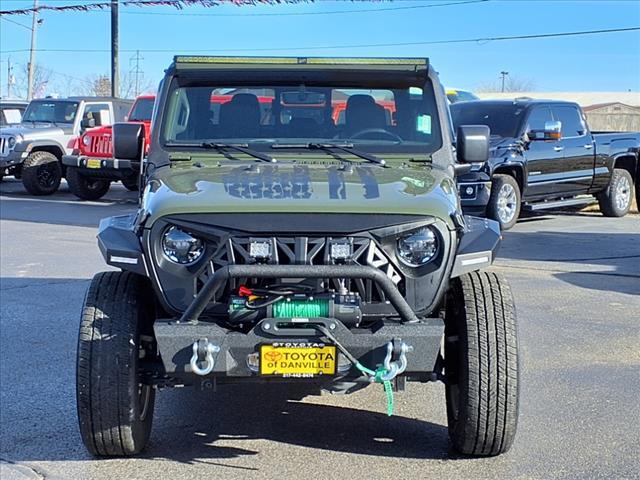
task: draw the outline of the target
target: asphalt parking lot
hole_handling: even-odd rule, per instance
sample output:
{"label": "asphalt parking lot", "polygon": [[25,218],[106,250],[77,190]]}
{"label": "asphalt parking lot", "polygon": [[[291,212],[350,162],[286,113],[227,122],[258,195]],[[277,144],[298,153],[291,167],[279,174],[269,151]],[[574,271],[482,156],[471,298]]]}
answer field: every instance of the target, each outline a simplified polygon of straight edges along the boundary
{"label": "asphalt parking lot", "polygon": [[100,202],[80,202],[64,189],[52,197],[36,198],[24,194],[21,184],[9,178],[0,184],[1,297],[0,344],[1,479],[62,478],[66,479],[221,478],[315,478],[461,479],[640,478],[640,214],[618,219],[604,218],[597,213],[556,213],[527,218],[507,234],[495,268],[510,278],[518,307],[522,362],[522,385],[519,431],[512,451],[498,458],[472,459],[457,456],[448,447],[443,387],[439,384],[413,385],[396,400],[396,417],[386,418],[383,392],[374,386],[349,397],[322,396],[289,401],[283,388],[221,388],[218,392],[162,391],[158,397],[151,442],[144,454],[136,459],[95,460],[85,453],[76,424],[74,380],[76,337],[83,294],[93,274],[105,268],[95,241],[96,226],[101,217],[131,211],[136,207],[135,195],[118,185]]}

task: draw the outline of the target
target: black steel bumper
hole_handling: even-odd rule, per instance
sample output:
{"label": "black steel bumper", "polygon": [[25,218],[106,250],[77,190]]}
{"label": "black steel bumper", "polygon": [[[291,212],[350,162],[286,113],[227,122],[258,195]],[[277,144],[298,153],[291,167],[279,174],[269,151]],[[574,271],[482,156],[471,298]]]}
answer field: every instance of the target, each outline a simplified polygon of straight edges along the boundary
{"label": "black steel bumper", "polygon": [[[84,156],[68,155],[64,155],[62,158],[63,165],[78,168],[82,175],[92,177],[119,180],[133,176],[138,174],[140,167],[140,162],[125,160],[120,160],[112,158],[100,158]],[[99,161],[99,165],[93,165],[91,160],[95,161]]]}
{"label": "black steel bumper", "polygon": [[482,172],[471,172],[462,176],[458,177],[457,182],[461,201],[461,205],[465,214],[483,216],[486,214],[486,207],[489,202],[491,191],[491,180],[489,176]]}
{"label": "black steel bumper", "polygon": [[[214,356],[214,368],[210,375],[224,377],[259,377],[258,373],[250,369],[247,363],[248,355],[258,352],[261,344],[286,343],[332,343],[319,332],[311,328],[286,328],[291,319],[279,318],[265,318],[247,333],[231,331],[210,322],[183,323],[172,320],[157,320],[153,327],[166,374],[175,377],[183,375],[190,378],[195,375],[191,369],[190,360],[193,353],[192,344],[202,338],[221,348]],[[373,369],[384,361],[386,353],[386,344],[394,339],[400,339],[414,349],[407,354],[407,367],[404,374],[416,379],[429,380],[439,353],[444,328],[442,320],[438,318],[425,319],[413,324],[400,324],[396,322],[380,323],[370,329],[360,328],[352,332],[338,320],[324,318],[312,319],[307,321],[335,325],[330,333],[363,365]],[[354,367],[338,373],[337,377],[366,381]]]}

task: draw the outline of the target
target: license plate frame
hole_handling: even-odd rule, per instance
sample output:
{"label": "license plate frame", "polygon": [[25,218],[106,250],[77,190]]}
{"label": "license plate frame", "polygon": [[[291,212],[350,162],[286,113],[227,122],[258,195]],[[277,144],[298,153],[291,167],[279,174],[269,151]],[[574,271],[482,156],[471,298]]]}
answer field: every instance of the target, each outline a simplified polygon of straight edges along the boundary
{"label": "license plate frame", "polygon": [[[304,378],[327,377],[335,376],[337,371],[337,349],[335,345],[327,344],[297,344],[293,345],[273,343],[264,343],[259,346],[259,372],[261,376],[287,378]],[[308,356],[312,354],[316,354],[312,359]],[[271,354],[271,359],[266,357]]]}
{"label": "license plate frame", "polygon": [[94,158],[88,158],[86,161],[86,167],[90,169],[100,169],[102,165],[102,161],[100,159]]}

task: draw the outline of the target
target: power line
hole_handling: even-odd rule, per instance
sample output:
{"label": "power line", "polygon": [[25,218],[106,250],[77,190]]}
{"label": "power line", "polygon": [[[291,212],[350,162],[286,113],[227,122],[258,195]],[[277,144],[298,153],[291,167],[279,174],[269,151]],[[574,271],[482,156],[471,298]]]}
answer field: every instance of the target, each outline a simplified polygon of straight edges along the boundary
{"label": "power line", "polygon": [[414,5],[395,7],[372,8],[353,10],[340,10],[312,12],[289,12],[267,13],[242,13],[230,14],[208,13],[163,12],[152,12],[142,11],[124,10],[120,13],[126,14],[139,15],[174,16],[196,16],[201,17],[205,16],[214,17],[260,17],[283,16],[306,16],[327,15],[350,14],[355,14],[375,12],[383,12],[432,8],[481,3],[485,3],[492,0],[465,0],[463,1],[423,5]]}
{"label": "power line", "polygon": [[[120,51],[134,53],[138,51],[148,53],[176,53],[180,52],[199,53],[216,53],[274,51],[300,51],[380,47],[393,47],[450,44],[475,43],[483,44],[489,42],[515,40],[525,40],[547,38],[602,34],[636,31],[640,30],[640,26],[632,27],[566,32],[560,32],[541,34],[474,38],[408,42],[340,45],[333,45],[298,47],[261,47],[226,49],[126,49]],[[107,49],[42,49],[38,51],[49,52],[88,52],[92,53],[111,52]],[[24,49],[4,50],[0,53],[18,53],[28,51]]]}
{"label": "power line", "polygon": [[16,21],[10,19],[3,16],[0,16],[0,20],[4,20],[8,22],[12,23],[28,30],[31,31],[31,27],[28,26]]}

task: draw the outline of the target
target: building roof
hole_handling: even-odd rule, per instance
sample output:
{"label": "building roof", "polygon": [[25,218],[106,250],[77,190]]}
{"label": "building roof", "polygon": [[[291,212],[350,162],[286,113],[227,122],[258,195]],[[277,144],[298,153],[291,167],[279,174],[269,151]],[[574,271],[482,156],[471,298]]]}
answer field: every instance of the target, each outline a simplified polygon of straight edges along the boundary
{"label": "building roof", "polygon": [[515,97],[527,97],[540,99],[561,100],[578,103],[582,107],[598,104],[611,103],[620,103],[634,107],[640,107],[640,92],[507,92],[503,93],[497,92],[475,92],[481,99],[512,99]]}
{"label": "building roof", "polygon": [[625,104],[621,102],[606,102],[608,103],[603,103],[591,105],[584,107],[583,108],[584,111],[591,111],[615,105],[621,106],[629,109],[636,110],[640,113],[640,107],[637,107],[630,105]]}

